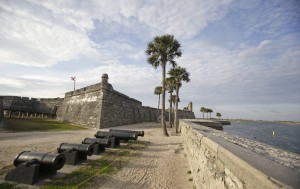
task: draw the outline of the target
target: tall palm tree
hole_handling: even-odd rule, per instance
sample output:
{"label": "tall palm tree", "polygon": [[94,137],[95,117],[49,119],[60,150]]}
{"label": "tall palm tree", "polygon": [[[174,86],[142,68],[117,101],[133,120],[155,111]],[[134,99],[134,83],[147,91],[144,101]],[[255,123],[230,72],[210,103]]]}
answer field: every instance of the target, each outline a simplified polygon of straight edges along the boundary
{"label": "tall palm tree", "polygon": [[216,114],[216,118],[217,116],[219,120],[222,115],[221,114],[221,113],[217,112]]}
{"label": "tall palm tree", "polygon": [[160,96],[162,93],[162,86],[157,86],[154,90],[154,94],[159,96],[158,103],[158,114],[159,116],[159,112],[160,100]]}
{"label": "tall palm tree", "polygon": [[170,104],[169,109],[169,127],[172,128],[172,94],[175,88],[175,80],[171,78],[167,78],[166,81],[166,88],[168,91],[170,95],[169,100]]}
{"label": "tall palm tree", "polygon": [[202,112],[203,114],[203,120],[204,118],[204,113],[207,113],[206,112],[206,108],[205,107],[201,107],[200,112]]}
{"label": "tall palm tree", "polygon": [[176,133],[178,133],[178,103],[179,93],[179,89],[182,84],[182,81],[188,82],[190,81],[189,74],[190,76],[189,72],[187,72],[185,68],[178,66],[180,67],[176,67],[169,70],[168,74],[169,74],[171,78],[174,78],[176,85],[176,94],[175,109],[174,124],[175,122]]}
{"label": "tall palm tree", "polygon": [[145,52],[148,57],[146,61],[154,67],[154,68],[158,68],[160,65],[162,68],[162,119],[162,123],[163,133],[165,136],[169,136],[166,128],[165,115],[165,86],[166,70],[166,66],[169,62],[173,67],[177,65],[175,60],[173,58],[180,57],[182,53],[180,48],[181,46],[179,42],[175,39],[173,35],[165,34],[167,35],[157,36],[152,41],[148,43],[147,48]]}

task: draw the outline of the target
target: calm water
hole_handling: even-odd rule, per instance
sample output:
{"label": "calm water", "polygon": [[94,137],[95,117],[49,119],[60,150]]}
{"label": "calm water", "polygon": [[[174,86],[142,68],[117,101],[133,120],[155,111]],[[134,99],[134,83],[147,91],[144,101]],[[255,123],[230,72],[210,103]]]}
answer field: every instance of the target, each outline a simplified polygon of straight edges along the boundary
{"label": "calm water", "polygon": [[[278,123],[266,122],[232,122],[231,125],[224,125],[223,127],[224,131],[233,134],[246,138],[263,142],[276,147],[295,153],[300,154],[300,125],[290,125]],[[275,132],[275,136],[273,138],[273,131]]]}

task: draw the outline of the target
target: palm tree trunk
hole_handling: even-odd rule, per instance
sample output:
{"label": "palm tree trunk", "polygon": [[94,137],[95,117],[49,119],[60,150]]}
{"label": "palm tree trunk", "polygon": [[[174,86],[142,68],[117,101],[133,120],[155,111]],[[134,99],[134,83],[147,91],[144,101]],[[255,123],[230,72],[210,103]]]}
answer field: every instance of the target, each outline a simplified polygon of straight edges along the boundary
{"label": "palm tree trunk", "polygon": [[203,114],[203,120],[204,118],[204,112],[202,112]]}
{"label": "palm tree trunk", "polygon": [[162,66],[162,114],[161,112],[162,120],[161,118],[162,122],[163,133],[165,136],[169,136],[169,135],[167,131],[165,119],[165,78],[166,72],[165,74],[166,70],[166,64],[162,62],[161,64]]}
{"label": "palm tree trunk", "polygon": [[176,84],[176,93],[175,108],[175,117],[174,115],[175,119],[174,117],[174,122],[176,130],[176,133],[178,133],[178,100],[179,90],[179,86],[180,85]]}
{"label": "palm tree trunk", "polygon": [[172,118],[171,120],[172,114],[172,93],[170,93],[170,103],[169,116],[169,127],[172,128]]}
{"label": "palm tree trunk", "polygon": [[[160,94],[159,94],[158,107],[158,119],[159,117],[159,112],[160,100]],[[159,122],[158,120],[160,119],[156,120]]]}

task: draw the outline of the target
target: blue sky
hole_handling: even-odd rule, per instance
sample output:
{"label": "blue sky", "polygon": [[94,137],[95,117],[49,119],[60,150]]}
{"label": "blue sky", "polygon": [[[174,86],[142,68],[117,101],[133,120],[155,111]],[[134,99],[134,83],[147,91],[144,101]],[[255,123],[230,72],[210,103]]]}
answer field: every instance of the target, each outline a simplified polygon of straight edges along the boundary
{"label": "blue sky", "polygon": [[236,118],[274,120],[287,120],[300,121],[300,2],[296,0],[192,0],[144,1],[138,0],[68,1],[0,0],[0,95],[13,95],[33,97],[63,97],[65,92],[72,90],[73,84],[69,77],[76,76],[76,89],[99,82],[103,73],[108,73],[110,82],[116,90],[141,101],[146,106],[156,107],[158,97],[153,94],[155,86],[161,85],[161,68],[156,70],[146,63],[145,51],[147,45],[156,35],[171,34],[182,44],[183,56],[177,60],[178,65],[185,67],[190,73],[191,81],[182,87],[180,93],[180,108],[186,106],[189,101],[193,102],[196,116],[201,117],[199,110],[201,106],[209,107],[222,114],[224,118]]}

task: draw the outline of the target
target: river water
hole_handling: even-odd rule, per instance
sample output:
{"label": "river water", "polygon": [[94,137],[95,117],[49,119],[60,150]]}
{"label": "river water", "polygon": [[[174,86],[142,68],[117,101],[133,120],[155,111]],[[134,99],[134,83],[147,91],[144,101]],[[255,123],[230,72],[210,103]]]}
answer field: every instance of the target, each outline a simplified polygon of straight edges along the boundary
{"label": "river water", "polygon": [[[246,138],[263,142],[276,147],[295,153],[300,154],[300,125],[289,125],[280,123],[270,122],[232,122],[231,125],[224,125],[223,128],[225,132],[237,135]],[[274,130],[274,136],[272,135]]]}

